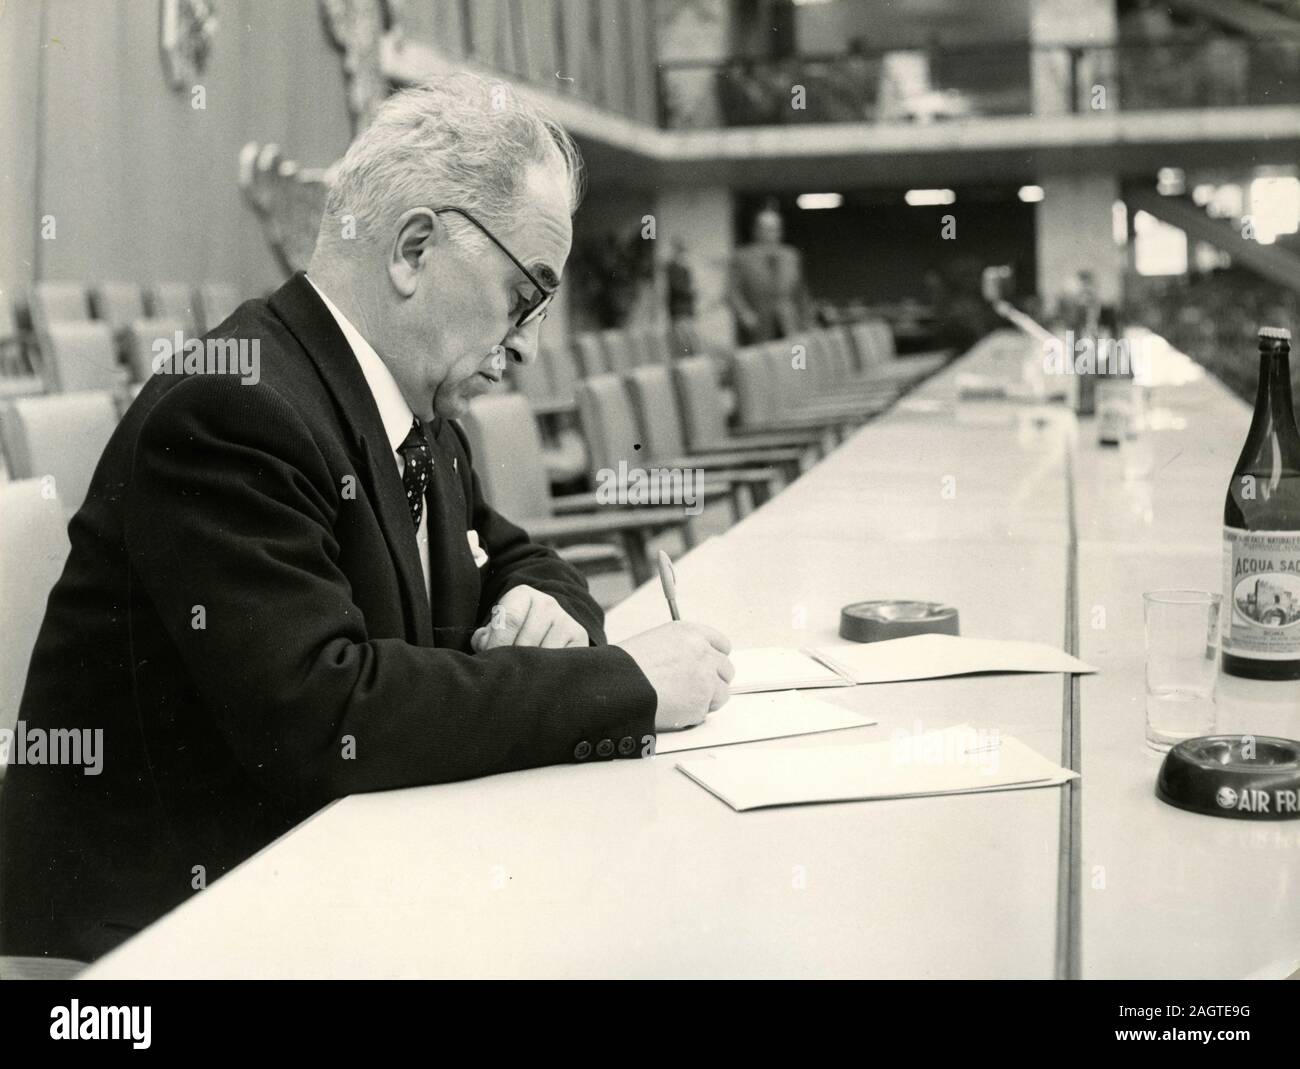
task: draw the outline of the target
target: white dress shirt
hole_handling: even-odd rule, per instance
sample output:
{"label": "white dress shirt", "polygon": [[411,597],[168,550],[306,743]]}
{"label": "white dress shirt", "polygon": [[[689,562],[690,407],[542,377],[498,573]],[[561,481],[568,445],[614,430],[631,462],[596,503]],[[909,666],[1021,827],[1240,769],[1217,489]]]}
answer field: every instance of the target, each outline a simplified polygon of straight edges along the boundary
{"label": "white dress shirt", "polygon": [[[398,450],[409,433],[415,417],[390,371],[376,352],[350,321],[317,285],[307,278],[337,322],[359,364],[377,406],[400,477],[404,473],[405,462]],[[429,558],[428,521],[429,507],[425,504],[416,536],[426,587],[426,595],[431,597],[431,584]]]}

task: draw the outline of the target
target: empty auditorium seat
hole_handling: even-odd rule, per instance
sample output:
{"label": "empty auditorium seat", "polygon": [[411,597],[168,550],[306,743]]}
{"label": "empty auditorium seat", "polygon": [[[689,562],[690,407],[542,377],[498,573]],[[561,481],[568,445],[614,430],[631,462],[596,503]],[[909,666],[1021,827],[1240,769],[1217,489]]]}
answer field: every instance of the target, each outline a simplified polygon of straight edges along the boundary
{"label": "empty auditorium seat", "polygon": [[124,346],[133,381],[138,384],[145,383],[153,373],[153,362],[155,355],[155,343],[160,339],[167,339],[169,352],[173,351],[175,335],[179,331],[184,335],[184,324],[176,318],[137,318],[128,325],[124,334]]}
{"label": "empty auditorium seat", "polygon": [[52,323],[85,321],[91,318],[87,287],[82,283],[62,281],[40,281],[32,286],[30,304],[33,326],[38,336]]}
{"label": "empty auditorium seat", "polygon": [[104,390],[13,399],[0,406],[0,434],[12,477],[19,479],[53,477],[53,489],[68,512],[75,512],[82,504],[100,457],[117,424],[118,414],[113,394]]}
{"label": "empty auditorium seat", "polygon": [[126,329],[132,322],[145,316],[145,307],[142,288],[138,283],[111,281],[100,284],[96,289],[93,298],[96,319],[106,323],[118,334]]}
{"label": "empty auditorium seat", "polygon": [[790,419],[762,421],[755,415],[753,424],[736,428],[734,433],[728,430],[716,364],[710,356],[699,356],[677,360],[673,372],[688,442],[693,449],[730,445],[734,439],[749,445],[797,445],[820,444],[826,452],[839,437],[843,420]]}
{"label": "empty auditorium seat", "polygon": [[41,341],[42,371],[49,392],[77,392],[89,390],[112,390],[126,384],[126,371],[118,361],[116,344],[111,327],[104,323],[84,321],[80,322],[57,322],[49,324]]}
{"label": "empty auditorium seat", "polygon": [[647,454],[657,462],[672,464],[659,458],[686,458],[706,466],[710,473],[721,478],[731,478],[737,468],[763,468],[780,473],[785,481],[793,481],[813,459],[807,444],[799,443],[791,446],[761,447],[738,442],[714,445],[698,449],[688,448],[683,430],[679,408],[669,369],[661,365],[637,368],[627,376],[626,381]]}
{"label": "empty auditorium seat", "polygon": [[600,338],[593,332],[578,333],[574,338],[573,343],[582,377],[585,377],[606,373],[610,370],[607,356]]}
{"label": "empty auditorium seat", "polygon": [[[62,571],[69,548],[65,514],[58,499],[42,479],[27,479],[0,485],[0,616],[3,620],[0,630],[5,639],[0,644],[0,729],[14,729],[29,663],[50,591]],[[0,761],[0,776],[4,766]]]}
{"label": "empty auditorium seat", "polygon": [[196,331],[199,320],[195,306],[193,291],[188,284],[177,282],[161,282],[152,286],[149,312],[150,316],[156,318],[167,318],[181,321],[187,333]]}
{"label": "empty auditorium seat", "polygon": [[[619,375],[591,376],[578,385],[577,394],[579,416],[590,457],[590,474],[593,484],[600,485],[603,472],[620,472],[620,463],[629,469],[654,467],[692,469],[705,466],[694,457],[652,456],[644,433],[636,416],[626,384]],[[703,487],[695,488],[706,500],[727,499],[734,519],[739,519],[745,509],[738,497],[739,486],[756,481],[769,483],[776,473],[769,471],[756,480],[748,476],[733,478],[706,472]]]}
{"label": "empty auditorium seat", "polygon": [[591,548],[610,538],[621,543],[635,584],[643,583],[652,573],[647,544],[649,536],[665,530],[681,530],[688,548],[694,542],[684,510],[674,507],[623,509],[601,504],[594,493],[551,497],[534,420],[525,398],[515,393],[474,398],[462,422],[473,453],[475,470],[494,509],[521,526],[537,541],[556,545],[563,556],[574,564],[621,563],[625,556],[612,548]]}

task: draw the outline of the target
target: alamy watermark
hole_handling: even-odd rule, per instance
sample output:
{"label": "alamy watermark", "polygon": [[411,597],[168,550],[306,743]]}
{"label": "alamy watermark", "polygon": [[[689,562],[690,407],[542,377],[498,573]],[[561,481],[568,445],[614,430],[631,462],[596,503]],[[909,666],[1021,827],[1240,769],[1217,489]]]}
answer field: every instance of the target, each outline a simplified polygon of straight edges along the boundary
{"label": "alamy watermark", "polygon": [[82,765],[84,775],[97,776],[102,771],[103,757],[103,729],[73,728],[29,728],[23,720],[18,720],[14,729],[0,729],[0,762],[9,765]]}
{"label": "alamy watermark", "polygon": [[1044,373],[1051,375],[1139,375],[1144,377],[1148,374],[1155,347],[1164,343],[1154,336],[1141,335],[1138,339],[1078,336],[1071,330],[1066,330],[1063,338],[1053,337],[1044,341]]}
{"label": "alamy watermark", "polygon": [[969,728],[963,731],[925,731],[921,721],[915,719],[912,732],[902,728],[895,729],[890,738],[890,758],[894,765],[934,765],[965,766],[979,769],[982,774],[993,775],[998,771],[1002,737],[997,729]]}
{"label": "alamy watermark", "polygon": [[256,385],[260,380],[260,339],[235,338],[231,337],[186,338],[183,331],[177,330],[172,337],[157,337],[151,345],[152,358],[151,365],[154,374],[182,375],[226,375],[239,376],[243,385]]}
{"label": "alamy watermark", "polygon": [[704,471],[698,468],[630,468],[625,461],[620,461],[617,469],[603,468],[597,472],[596,501],[603,505],[684,505],[687,514],[697,517],[704,509],[703,495]]}

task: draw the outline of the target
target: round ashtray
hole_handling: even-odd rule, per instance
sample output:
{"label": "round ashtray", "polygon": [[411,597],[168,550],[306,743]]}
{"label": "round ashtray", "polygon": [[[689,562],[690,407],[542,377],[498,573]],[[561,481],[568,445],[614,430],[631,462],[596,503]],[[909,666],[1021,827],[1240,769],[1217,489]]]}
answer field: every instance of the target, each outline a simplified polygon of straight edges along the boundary
{"label": "round ashtray", "polygon": [[842,608],[839,637],[852,641],[865,643],[929,633],[957,635],[959,626],[957,610],[950,606],[932,602],[901,600],[874,600],[850,604]]}
{"label": "round ashtray", "polygon": [[1300,819],[1300,742],[1271,736],[1219,735],[1188,739],[1173,746],[1164,759],[1156,783],[1155,795],[1168,804],[1197,813],[1246,820],[1275,820]]}

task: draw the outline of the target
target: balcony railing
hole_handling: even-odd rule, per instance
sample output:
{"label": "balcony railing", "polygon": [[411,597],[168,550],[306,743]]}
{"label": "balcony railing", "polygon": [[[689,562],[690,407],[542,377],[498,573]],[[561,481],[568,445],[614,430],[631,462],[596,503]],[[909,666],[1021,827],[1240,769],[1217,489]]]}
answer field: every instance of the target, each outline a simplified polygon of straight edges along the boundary
{"label": "balcony railing", "polygon": [[1191,41],[1073,46],[987,45],[791,57],[785,59],[663,63],[658,67],[660,124],[672,130],[843,122],[928,122],[979,117],[1300,104],[1300,32],[1296,37],[1262,41],[1218,36]]}

